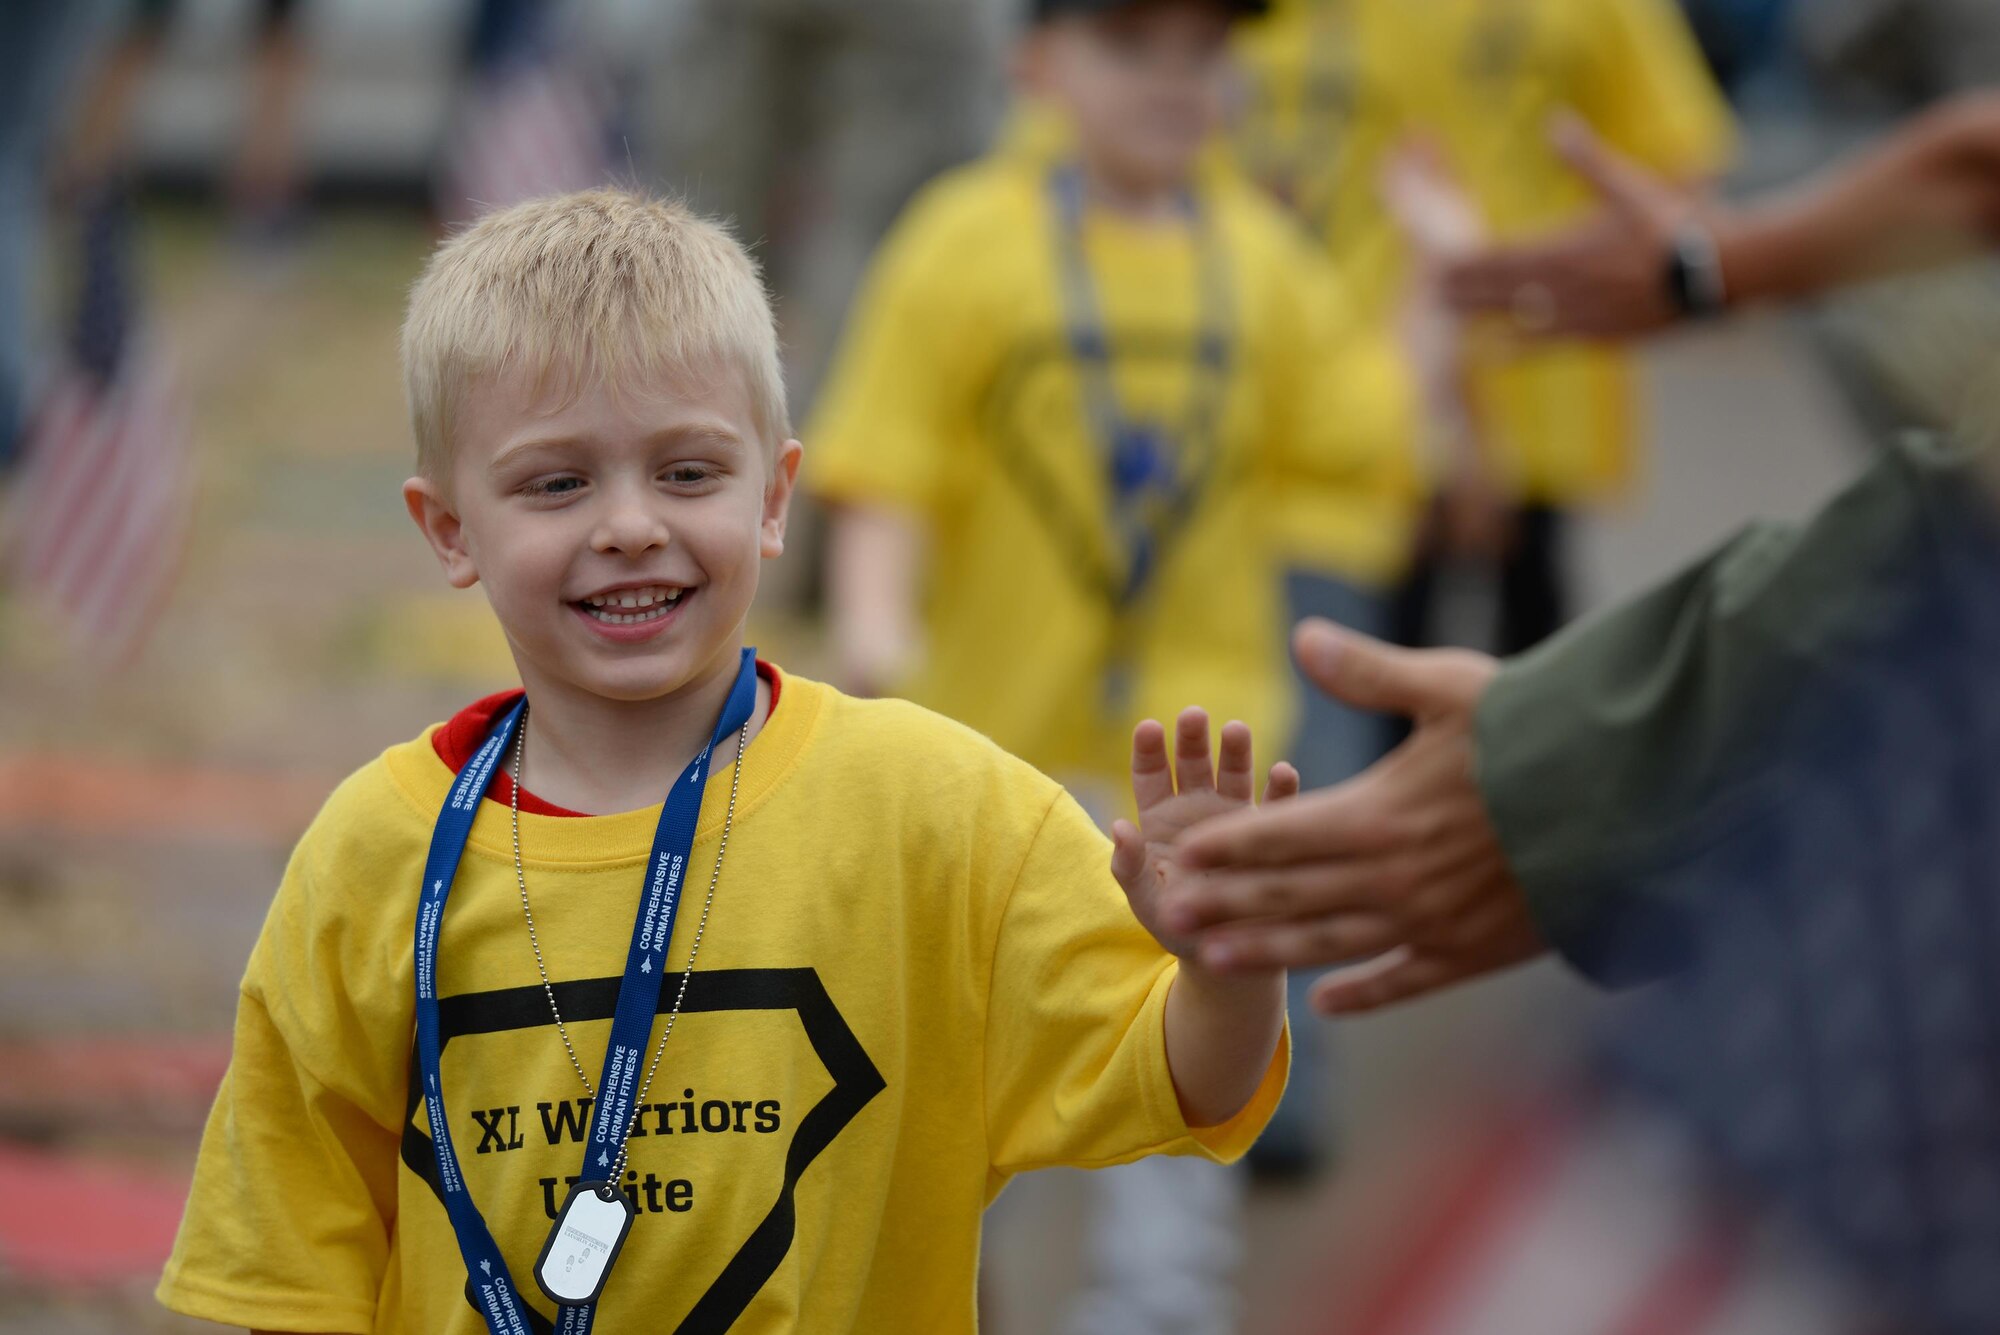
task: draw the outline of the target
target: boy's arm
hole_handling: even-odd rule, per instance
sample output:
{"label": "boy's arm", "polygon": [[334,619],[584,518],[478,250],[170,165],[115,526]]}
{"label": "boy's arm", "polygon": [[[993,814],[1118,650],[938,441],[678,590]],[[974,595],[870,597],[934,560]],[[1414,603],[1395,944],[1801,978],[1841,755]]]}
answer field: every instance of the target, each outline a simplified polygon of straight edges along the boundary
{"label": "boy's arm", "polygon": [[[163,1305],[184,1315],[256,1331],[298,1322],[291,1330],[362,1331],[370,1329],[390,1248],[399,1155],[396,1131],[301,1067],[258,996],[246,991],[240,1003],[231,1063],[210,1114],[180,1228],[156,1293]],[[315,1028],[318,1046],[330,1046],[331,1030]]]}
{"label": "boy's arm", "polygon": [[834,507],[828,547],[827,589],[836,685],[852,694],[874,696],[892,692],[911,675],[921,654],[917,612],[917,579],[926,539],[921,522],[903,510],[851,502]]}
{"label": "boy's arm", "polygon": [[409,977],[376,965],[386,939],[402,935],[356,886],[388,874],[398,855],[385,852],[376,794],[392,796],[361,775],[337,789],[295,849],[239,987],[230,1064],[210,1110],[179,1231],[155,1293],[161,1304],[178,1313],[242,1330],[366,1331],[376,1329],[382,1281],[393,1249],[402,1125],[406,1116]]}
{"label": "boy's arm", "polygon": [[[1169,930],[1160,913],[1161,897],[1185,875],[1174,868],[1172,845],[1181,832],[1198,820],[1251,804],[1255,790],[1250,729],[1235,721],[1222,728],[1218,759],[1212,763],[1206,712],[1189,708],[1177,721],[1174,754],[1169,760],[1164,729],[1151,719],[1139,726],[1133,740],[1132,781],[1140,823],[1115,822],[1112,868],[1141,924],[1182,962],[1164,1008],[1167,1060],[1183,1116],[1191,1127],[1213,1127],[1228,1121],[1248,1104],[1266,1075],[1281,1038],[1285,1017],[1285,971],[1281,969],[1215,974],[1194,957],[1194,939]],[[1264,789],[1266,801],[1297,793],[1297,772],[1282,762],[1271,770]]]}
{"label": "boy's arm", "polygon": [[1190,1127],[1220,1126],[1245,1108],[1260,1085],[1275,1053],[1285,1022],[1286,976],[1283,970],[1223,977],[1184,959],[1167,999],[1165,1027],[1167,1058],[1180,1108]]}

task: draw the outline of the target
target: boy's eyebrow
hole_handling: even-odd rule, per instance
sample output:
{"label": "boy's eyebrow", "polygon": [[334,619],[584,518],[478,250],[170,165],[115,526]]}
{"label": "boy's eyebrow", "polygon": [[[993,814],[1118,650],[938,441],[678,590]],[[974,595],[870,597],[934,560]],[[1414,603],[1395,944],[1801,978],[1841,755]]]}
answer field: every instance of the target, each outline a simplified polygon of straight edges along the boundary
{"label": "boy's eyebrow", "polygon": [[[673,425],[651,434],[645,443],[654,447],[679,443],[712,445],[735,451],[742,448],[742,439],[736,431],[720,421],[696,421]],[[585,438],[566,435],[530,439],[512,444],[501,450],[488,465],[489,473],[498,473],[520,456],[546,450],[553,450],[589,444]]]}
{"label": "boy's eyebrow", "polygon": [[716,445],[729,449],[741,448],[743,441],[738,432],[721,421],[696,421],[676,424],[655,433],[649,438],[649,444],[666,445],[679,443]]}
{"label": "boy's eyebrow", "polygon": [[497,473],[519,456],[542,451],[553,450],[582,443],[576,438],[565,436],[533,439],[513,444],[501,450],[489,463],[488,473]]}

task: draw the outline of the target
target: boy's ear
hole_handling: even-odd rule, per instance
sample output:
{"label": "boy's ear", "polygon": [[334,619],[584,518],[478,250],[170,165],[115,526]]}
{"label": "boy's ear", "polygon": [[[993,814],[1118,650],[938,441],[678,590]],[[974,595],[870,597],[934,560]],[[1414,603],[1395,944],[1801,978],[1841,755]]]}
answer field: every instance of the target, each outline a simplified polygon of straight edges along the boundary
{"label": "boy's ear", "polygon": [[403,485],[402,492],[408,511],[438,558],[451,584],[457,588],[468,588],[478,582],[478,573],[465,543],[461,521],[442,491],[433,480],[422,476],[408,478]]}
{"label": "boy's ear", "polygon": [[765,490],[760,530],[760,554],[765,560],[782,556],[790,502],[794,489],[803,451],[802,445],[796,438],[784,442],[776,453],[771,474]]}

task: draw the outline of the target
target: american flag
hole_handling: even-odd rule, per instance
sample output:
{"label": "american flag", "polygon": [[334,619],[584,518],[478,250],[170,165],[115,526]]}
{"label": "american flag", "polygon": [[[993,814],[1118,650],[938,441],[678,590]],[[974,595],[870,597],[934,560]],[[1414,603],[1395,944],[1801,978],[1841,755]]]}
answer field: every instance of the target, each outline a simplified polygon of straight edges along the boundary
{"label": "american flag", "polygon": [[9,585],[68,629],[74,649],[99,666],[122,667],[141,650],[179,570],[192,510],[193,466],[188,415],[176,376],[161,351],[143,339],[134,324],[131,293],[132,219],[123,191],[110,190],[83,208],[82,276],[77,320],[62,362],[50,378],[24,434],[24,459],[10,490],[0,555]]}
{"label": "american flag", "polygon": [[478,16],[468,80],[444,145],[436,186],[437,212],[447,224],[467,222],[484,212],[531,198],[601,185],[613,172],[610,129],[613,107],[603,80],[595,79],[553,34],[555,11],[550,4],[487,0]]}

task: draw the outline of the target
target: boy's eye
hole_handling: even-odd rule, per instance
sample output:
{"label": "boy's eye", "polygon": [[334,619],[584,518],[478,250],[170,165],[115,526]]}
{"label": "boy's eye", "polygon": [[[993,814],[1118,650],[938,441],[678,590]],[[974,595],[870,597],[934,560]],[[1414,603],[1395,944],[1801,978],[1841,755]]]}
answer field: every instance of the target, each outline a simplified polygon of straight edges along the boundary
{"label": "boy's eye", "polygon": [[677,485],[695,485],[708,481],[712,475],[712,469],[705,465],[697,464],[683,464],[670,467],[663,475],[666,480]]}
{"label": "boy's eye", "polygon": [[582,479],[574,477],[535,478],[522,488],[523,493],[532,496],[557,496],[567,494],[584,484]]}

